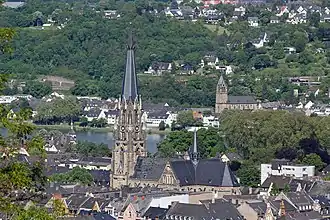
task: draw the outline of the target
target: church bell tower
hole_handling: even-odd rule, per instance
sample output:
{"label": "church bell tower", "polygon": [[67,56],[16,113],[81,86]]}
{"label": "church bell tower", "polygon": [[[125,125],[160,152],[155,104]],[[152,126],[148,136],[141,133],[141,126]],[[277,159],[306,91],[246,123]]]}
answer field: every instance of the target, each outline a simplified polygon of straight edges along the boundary
{"label": "church bell tower", "polygon": [[221,75],[217,84],[216,92],[216,96],[215,113],[217,114],[221,113],[227,106],[228,100],[228,91],[227,86],[224,79],[222,75]]}
{"label": "church bell tower", "polygon": [[145,143],[146,138],[145,131],[145,125],[142,120],[142,103],[140,95],[138,94],[137,79],[135,67],[135,43],[132,34],[130,32],[127,47],[126,67],[122,87],[122,92],[118,103],[119,115],[115,124],[115,144],[112,151],[112,163],[111,188],[119,188],[124,185],[128,185],[129,178],[134,172],[134,168],[138,157],[140,156],[145,157],[147,153]]}

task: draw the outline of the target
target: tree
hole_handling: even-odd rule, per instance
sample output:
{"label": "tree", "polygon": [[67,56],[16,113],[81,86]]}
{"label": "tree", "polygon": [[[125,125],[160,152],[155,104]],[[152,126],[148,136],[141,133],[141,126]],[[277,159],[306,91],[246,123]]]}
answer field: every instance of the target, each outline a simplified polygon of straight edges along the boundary
{"label": "tree", "polygon": [[308,38],[306,33],[298,31],[296,31],[293,33],[292,40],[292,46],[295,47],[297,52],[299,53],[303,51],[308,42]]}
{"label": "tree", "polygon": [[245,164],[243,163],[239,170],[238,169],[237,174],[240,180],[240,184],[244,186],[257,187],[260,183],[260,171],[254,166],[250,164]]}
{"label": "tree", "polygon": [[177,117],[177,123],[185,127],[188,126],[193,126],[195,123],[195,119],[193,117],[193,112],[191,111],[183,111],[179,113]]}
{"label": "tree", "polygon": [[309,22],[311,26],[318,27],[320,22],[320,13],[316,12],[314,12],[310,14],[309,18]]}
{"label": "tree", "polygon": [[65,97],[64,99],[60,98],[56,98],[54,99],[50,102],[42,102],[37,106],[37,110],[38,114],[36,115],[34,119],[37,123],[46,124],[53,124],[62,122],[66,122],[71,123],[71,121],[73,121],[78,120],[80,113],[82,109],[80,104],[76,98],[70,97]]}
{"label": "tree", "polygon": [[36,98],[40,99],[41,98],[47,95],[51,94],[52,90],[51,86],[49,84],[36,81],[29,81],[24,88],[23,92],[26,94],[29,94]]}
{"label": "tree", "polygon": [[68,183],[72,184],[76,183],[84,185],[88,185],[92,184],[93,180],[93,178],[91,174],[90,174],[88,170],[79,167],[75,167],[70,171],[69,171],[66,173],[55,174],[50,177],[50,180],[53,181],[61,183]]}
{"label": "tree", "polygon": [[[9,131],[6,137],[0,135],[2,156],[0,170],[0,212],[9,216],[13,219],[23,220],[32,219],[43,219],[45,220],[54,219],[43,209],[32,207],[25,209],[20,205],[27,201],[35,200],[42,192],[43,187],[45,187],[46,181],[43,170],[45,155],[43,140],[37,136],[32,137],[32,133],[34,130],[34,126],[27,121],[31,119],[32,113],[31,109],[22,109],[16,113],[16,117],[11,119],[7,117],[10,109],[0,103],[0,116],[1,126]],[[3,56],[3,53],[11,52],[10,42],[15,33],[12,29],[0,28],[0,56]],[[25,148],[30,154],[35,156],[37,161],[30,164],[19,160],[16,156],[18,152],[21,148]],[[4,89],[7,79],[7,75],[0,73],[0,90]]]}
{"label": "tree", "polygon": [[315,166],[315,169],[319,171],[324,167],[325,163],[324,164],[320,157],[320,156],[314,153],[306,155],[302,160],[301,163],[307,165]]}
{"label": "tree", "polygon": [[91,142],[83,141],[78,141],[78,143],[71,149],[69,149],[69,152],[77,153],[82,155],[85,156],[102,157],[106,156],[110,157],[111,156],[111,152],[107,145],[103,144],[96,144]]}
{"label": "tree", "polygon": [[[174,131],[168,134],[164,140],[158,144],[158,150],[161,155],[165,157],[172,157],[176,155],[177,152],[182,154],[188,151],[192,147],[193,141],[193,132],[189,132],[185,130],[178,131]],[[198,151],[201,157],[202,158],[215,157],[217,153],[224,151],[224,146],[222,138],[219,134],[217,129],[213,128],[207,129],[199,129],[197,132],[197,139]]]}
{"label": "tree", "polygon": [[280,193],[280,189],[278,187],[274,182],[272,186],[271,193],[270,191],[271,196],[276,196]]}
{"label": "tree", "polygon": [[86,117],[82,117],[80,120],[79,126],[84,127],[88,126],[88,119]]}
{"label": "tree", "polygon": [[166,122],[162,121],[159,123],[159,129],[160,131],[164,131],[166,128],[165,123]]}

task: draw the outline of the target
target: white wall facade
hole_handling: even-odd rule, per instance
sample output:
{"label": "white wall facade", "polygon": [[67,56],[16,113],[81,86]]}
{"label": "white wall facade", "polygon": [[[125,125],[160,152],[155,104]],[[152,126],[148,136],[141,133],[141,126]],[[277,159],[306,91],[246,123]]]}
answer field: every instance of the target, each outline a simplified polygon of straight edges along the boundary
{"label": "white wall facade", "polygon": [[273,170],[271,164],[261,164],[261,184],[266,180],[268,176],[272,175],[277,176],[285,176],[297,178],[311,177],[315,175],[315,166],[294,165],[282,165],[278,168],[280,169]]}

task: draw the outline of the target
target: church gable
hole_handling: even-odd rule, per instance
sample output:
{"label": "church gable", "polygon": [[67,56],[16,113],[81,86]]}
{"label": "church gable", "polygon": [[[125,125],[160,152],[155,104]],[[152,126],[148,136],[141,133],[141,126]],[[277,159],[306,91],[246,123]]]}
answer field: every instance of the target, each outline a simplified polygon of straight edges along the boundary
{"label": "church gable", "polygon": [[171,185],[175,185],[177,184],[177,180],[174,173],[170,163],[168,162],[167,162],[164,169],[160,179],[159,178],[159,182],[160,184]]}

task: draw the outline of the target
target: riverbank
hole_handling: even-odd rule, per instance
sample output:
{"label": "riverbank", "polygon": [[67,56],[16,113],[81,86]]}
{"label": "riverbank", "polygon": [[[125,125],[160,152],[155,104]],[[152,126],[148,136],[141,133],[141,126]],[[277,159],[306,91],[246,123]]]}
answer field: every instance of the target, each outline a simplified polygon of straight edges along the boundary
{"label": "riverbank", "polygon": [[[85,127],[75,126],[74,129],[76,131],[84,131],[103,132],[113,132],[114,128],[112,127],[114,126],[101,128],[93,127]],[[54,130],[70,130],[71,128],[71,126],[67,124],[61,124],[59,125],[37,125],[35,126],[39,129]],[[157,128],[150,128],[152,129],[148,129],[147,133],[150,134],[167,134],[171,132],[171,130],[169,129],[164,130],[166,131],[159,131],[159,129]]]}

